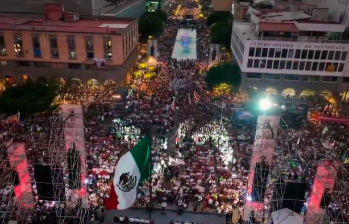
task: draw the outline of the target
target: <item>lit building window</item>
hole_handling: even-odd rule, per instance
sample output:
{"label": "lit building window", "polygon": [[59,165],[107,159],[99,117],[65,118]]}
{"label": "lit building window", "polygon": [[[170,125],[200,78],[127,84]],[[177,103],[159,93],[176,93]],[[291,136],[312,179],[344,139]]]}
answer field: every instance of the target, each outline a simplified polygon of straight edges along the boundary
{"label": "lit building window", "polygon": [[69,58],[71,59],[75,59],[77,58],[76,49],[76,45],[74,36],[70,36],[68,37],[67,38],[68,50],[69,54]]}
{"label": "lit building window", "polygon": [[104,45],[105,59],[108,60],[112,60],[112,42],[110,38],[109,39],[105,39],[104,41]]}
{"label": "lit building window", "polygon": [[7,55],[6,44],[5,45],[5,40],[3,36],[0,36],[0,55]]}
{"label": "lit building window", "polygon": [[20,35],[16,35],[14,39],[14,50],[17,54],[17,56],[22,56],[24,55],[23,51],[23,47],[22,38]]}

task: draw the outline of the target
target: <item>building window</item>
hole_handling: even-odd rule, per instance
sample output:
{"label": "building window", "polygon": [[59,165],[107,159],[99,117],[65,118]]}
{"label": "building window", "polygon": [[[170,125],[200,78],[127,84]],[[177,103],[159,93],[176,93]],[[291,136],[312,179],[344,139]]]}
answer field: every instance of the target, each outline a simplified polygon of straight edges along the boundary
{"label": "building window", "polygon": [[253,47],[252,46],[249,50],[249,55],[250,57],[254,57],[255,52],[255,48]]}
{"label": "building window", "polygon": [[338,77],[332,76],[324,76],[323,78],[323,82],[329,82],[336,83],[338,81]]}
{"label": "building window", "polygon": [[59,56],[58,47],[57,37],[50,37],[50,43],[51,57],[56,58],[60,57]]}
{"label": "building window", "polygon": [[328,52],[328,56],[327,60],[333,60],[334,59],[335,51],[330,51]]}
{"label": "building window", "polygon": [[341,82],[345,83],[349,83],[349,77],[343,77],[343,81]]}
{"label": "building window", "polygon": [[292,68],[292,70],[298,70],[299,62],[297,61],[293,61]]}
{"label": "building window", "polygon": [[17,33],[14,37],[14,49],[18,57],[19,56],[24,56],[23,47],[22,36],[18,34]]}
{"label": "building window", "polygon": [[292,61],[286,61],[286,69],[291,69],[292,67]]}
{"label": "building window", "polygon": [[317,71],[318,69],[318,67],[319,63],[317,62],[313,62],[311,69],[311,71]]}
{"label": "building window", "polygon": [[69,56],[70,59],[75,59],[77,58],[76,51],[76,46],[75,37],[73,36],[68,36],[67,39],[68,48]]}
{"label": "building window", "polygon": [[17,65],[21,67],[30,67],[30,62],[28,61],[17,61]]}
{"label": "building window", "polygon": [[280,58],[282,51],[282,49],[280,48],[276,48],[275,51],[275,58]]}
{"label": "building window", "polygon": [[81,64],[75,63],[69,63],[68,66],[69,69],[81,69],[82,68]]}
{"label": "building window", "polygon": [[273,61],[274,60],[267,60],[267,69],[272,69]]}
{"label": "building window", "polygon": [[312,60],[314,57],[314,55],[315,51],[313,50],[309,50],[308,53],[307,59],[308,59]]}
{"label": "building window", "polygon": [[268,53],[268,57],[271,58],[275,57],[274,56],[275,50],[274,48],[270,48]]}
{"label": "building window", "polygon": [[305,66],[305,62],[304,61],[300,61],[298,70],[304,70]]}
{"label": "building window", "polygon": [[259,59],[255,59],[254,62],[253,68],[259,68],[260,60]]}
{"label": "building window", "polygon": [[294,81],[298,81],[299,80],[299,76],[297,75],[291,75],[287,74],[289,75],[285,75],[285,80]]}
{"label": "building window", "polygon": [[320,59],[321,53],[321,51],[320,50],[316,50],[315,52],[314,59]]}
{"label": "building window", "polygon": [[92,37],[85,37],[85,41],[86,53],[86,58],[89,59],[93,59],[94,57],[93,39]]}
{"label": "building window", "polygon": [[310,71],[311,70],[312,62],[306,62],[305,70],[308,71]]}
{"label": "building window", "polygon": [[306,59],[308,54],[308,50],[302,50],[301,57],[301,59]]}
{"label": "building window", "polygon": [[262,57],[267,57],[268,55],[268,48],[263,48],[262,51]]}
{"label": "building window", "polygon": [[280,80],[280,75],[278,74],[265,74],[265,78],[269,80]]}
{"label": "building window", "polygon": [[51,64],[51,68],[60,68],[58,69],[63,68],[64,68],[64,63],[51,63],[50,66]]}
{"label": "building window", "polygon": [[104,38],[104,47],[105,59],[108,60],[112,60],[112,43],[111,38]]}
{"label": "building window", "polygon": [[302,80],[306,82],[318,82],[319,80],[319,76],[302,76]]}
{"label": "building window", "polygon": [[33,51],[34,57],[41,57],[42,55],[41,56],[40,41],[39,36],[34,36],[32,37]]}
{"label": "building window", "polygon": [[341,59],[342,61],[346,61],[347,53],[348,52],[342,52]]}
{"label": "building window", "polygon": [[328,55],[328,51],[324,50],[326,51],[322,51],[321,58],[322,60],[326,60]]}
{"label": "building window", "polygon": [[262,74],[260,73],[247,73],[247,79],[261,79],[262,78]]}
{"label": "building window", "polygon": [[318,71],[324,71],[326,63],[324,62],[320,62],[319,64]]}
{"label": "building window", "polygon": [[281,57],[283,58],[287,58],[288,56],[288,49],[283,49],[281,53]]}
{"label": "building window", "polygon": [[339,63],[338,68],[338,72],[343,72],[344,67],[344,63]]}
{"label": "building window", "polygon": [[7,55],[6,43],[5,42],[4,36],[1,36],[0,34],[0,55]]}
{"label": "building window", "polygon": [[285,69],[286,63],[286,61],[285,60],[281,60],[280,63],[279,69]]}
{"label": "building window", "polygon": [[47,66],[49,65],[45,62],[34,62],[34,67],[43,68],[49,67]]}
{"label": "building window", "polygon": [[253,64],[253,59],[248,59],[247,66],[247,68],[252,68]]}
{"label": "building window", "polygon": [[273,67],[273,69],[278,69],[279,67],[280,61],[278,60],[274,60]]}
{"label": "building window", "polygon": [[340,60],[341,56],[342,51],[341,53],[341,51],[336,51],[335,53],[334,60]]}

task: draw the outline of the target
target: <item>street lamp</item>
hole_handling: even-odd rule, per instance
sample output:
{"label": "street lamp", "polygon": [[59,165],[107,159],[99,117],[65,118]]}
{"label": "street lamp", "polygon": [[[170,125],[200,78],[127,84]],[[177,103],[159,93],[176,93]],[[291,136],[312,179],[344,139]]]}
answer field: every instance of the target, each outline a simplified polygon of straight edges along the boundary
{"label": "street lamp", "polygon": [[266,99],[262,99],[259,103],[259,106],[262,111],[266,111],[267,110],[271,107],[271,103],[270,100],[265,98]]}

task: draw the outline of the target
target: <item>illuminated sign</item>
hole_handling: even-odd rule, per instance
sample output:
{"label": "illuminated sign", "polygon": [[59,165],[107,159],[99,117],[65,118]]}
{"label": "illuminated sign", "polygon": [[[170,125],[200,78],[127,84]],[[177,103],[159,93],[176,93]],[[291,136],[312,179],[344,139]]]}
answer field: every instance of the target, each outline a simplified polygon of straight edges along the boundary
{"label": "illuminated sign", "polygon": [[347,51],[349,50],[347,45],[341,44],[329,44],[309,43],[302,43],[284,42],[264,41],[252,41],[254,42],[250,42],[250,47],[258,47],[277,48],[282,48],[301,49],[324,50],[330,50]]}

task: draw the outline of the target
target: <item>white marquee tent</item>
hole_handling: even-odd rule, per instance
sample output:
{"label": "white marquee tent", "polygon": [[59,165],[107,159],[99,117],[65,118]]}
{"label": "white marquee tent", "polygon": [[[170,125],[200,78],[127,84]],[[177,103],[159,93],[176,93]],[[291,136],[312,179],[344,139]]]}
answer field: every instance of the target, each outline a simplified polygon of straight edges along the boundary
{"label": "white marquee tent", "polygon": [[303,224],[303,218],[298,214],[287,208],[282,209],[271,213],[272,219],[274,224]]}

